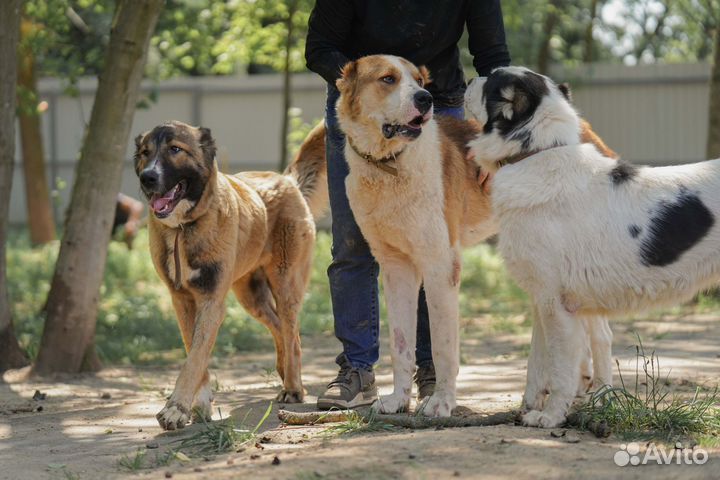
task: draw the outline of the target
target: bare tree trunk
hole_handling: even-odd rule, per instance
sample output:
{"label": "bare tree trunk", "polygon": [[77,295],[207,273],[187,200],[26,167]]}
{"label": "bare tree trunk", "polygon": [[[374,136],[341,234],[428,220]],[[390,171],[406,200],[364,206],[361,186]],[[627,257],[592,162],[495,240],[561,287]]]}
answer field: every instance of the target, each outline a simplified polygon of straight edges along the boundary
{"label": "bare tree trunk", "polygon": [[47,316],[34,373],[60,372],[79,372],[83,367],[96,370],[99,366],[94,348],[94,338],[100,285],[101,285],[115,208],[116,196],[119,190],[122,168],[149,42],[164,0],[119,0],[117,5],[104,67],[100,77],[87,134],[76,171],[76,177],[66,225],[47,303]]}
{"label": "bare tree trunk", "polygon": [[590,13],[590,18],[585,32],[583,56],[583,63],[590,63],[593,61],[594,45],[594,39],[593,35],[594,23],[597,17],[597,13],[599,0],[591,0]]}
{"label": "bare tree trunk", "polygon": [[[28,220],[31,242],[35,245],[47,243],[55,239],[55,227],[45,169],[44,157],[40,118],[35,105],[38,97],[34,55],[29,45],[21,45],[18,62],[18,85],[31,94],[33,105],[22,105],[18,112],[21,139]],[[21,39],[26,39],[32,34],[33,26],[29,20],[21,19]]]}
{"label": "bare tree trunk", "polygon": [[0,3],[0,71],[0,371],[23,366],[28,363],[28,359],[20,348],[15,336],[9,302],[6,274],[6,246],[10,197],[13,177],[15,146],[15,126],[17,47],[19,36],[20,0],[5,0]]}
{"label": "bare tree trunk", "polygon": [[288,141],[287,141],[289,126],[289,112],[291,101],[291,83],[290,60],[294,29],[293,20],[297,7],[297,0],[293,0],[288,7],[287,32],[285,51],[285,60],[283,74],[283,118],[281,132],[281,153],[279,169],[280,172],[284,171],[287,165],[288,149]]}
{"label": "bare tree trunk", "polygon": [[560,0],[550,0],[548,7],[548,12],[546,16],[543,28],[543,34],[538,53],[537,68],[539,73],[546,74],[548,70],[551,56],[551,40],[556,27],[559,23],[560,17],[560,13],[562,6]]}
{"label": "bare tree trunk", "polygon": [[710,84],[709,119],[709,124],[707,146],[706,150],[707,158],[716,158],[720,157],[720,24],[715,32],[714,51],[714,59],[711,74]]}

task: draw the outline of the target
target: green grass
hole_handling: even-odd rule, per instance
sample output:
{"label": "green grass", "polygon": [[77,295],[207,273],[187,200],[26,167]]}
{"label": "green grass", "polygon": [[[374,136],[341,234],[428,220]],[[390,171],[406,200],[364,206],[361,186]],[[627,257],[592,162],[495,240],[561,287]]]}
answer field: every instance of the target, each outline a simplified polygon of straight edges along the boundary
{"label": "green grass", "polygon": [[[135,242],[135,250],[128,250],[123,242],[112,242],[109,249],[97,320],[96,343],[100,357],[106,364],[155,364],[176,362],[184,357],[181,339],[167,290],[155,272],[149,253],[147,231],[142,229]],[[507,275],[500,257],[492,245],[483,244],[464,250],[462,281],[460,293],[460,311],[463,318],[463,336],[481,336],[527,332],[530,326],[528,297]],[[8,281],[11,305],[17,333],[21,344],[33,358],[37,353],[44,320],[43,307],[47,296],[59,242],[32,249],[26,231],[13,229],[8,242]],[[330,263],[331,236],[326,232],[318,232],[311,279],[300,318],[302,334],[332,333],[333,323],[327,268]],[[215,353],[224,356],[247,350],[272,348],[272,341],[266,329],[248,315],[231,294],[227,300],[227,314],[215,346]],[[665,314],[720,310],[720,296],[716,293],[700,294],[692,305],[666,310]],[[384,324],[386,315],[382,300],[381,316]]]}
{"label": "green grass", "polygon": [[[147,230],[142,230],[135,242],[135,248],[129,251],[122,242],[112,242],[109,248],[97,319],[96,344],[101,359],[107,364],[155,364],[179,361],[184,357],[181,339],[167,290],[155,272],[148,249]],[[40,248],[31,248],[26,231],[13,229],[8,242],[8,274],[10,299],[17,333],[21,344],[32,357],[36,357],[44,320],[43,307],[47,296],[59,245],[58,241]],[[493,247],[482,245],[465,251],[461,306],[463,317],[491,316],[490,325],[483,324],[482,333],[514,332],[527,326],[527,322],[519,324],[513,318],[526,309],[527,300],[524,294],[507,276]],[[331,235],[319,231],[316,244],[313,269],[300,320],[303,335],[333,332],[333,321],[327,272],[330,261]],[[228,295],[227,314],[215,347],[216,355],[230,355],[240,351],[271,348],[272,342],[268,331],[245,312],[233,296]],[[385,311],[383,306],[382,315],[384,323]]]}
{"label": "green grass", "polygon": [[252,430],[244,426],[247,414],[240,427],[236,427],[234,420],[230,417],[211,422],[203,421],[203,428],[188,438],[181,439],[178,450],[194,457],[214,455],[235,450],[239,447],[255,439],[256,433],[269,416],[272,410],[272,402],[270,402],[263,416]]}
{"label": "green grass", "polygon": [[349,411],[346,421],[331,426],[324,431],[324,435],[327,437],[339,435],[354,435],[366,433],[394,431],[395,427],[387,423],[377,420],[375,410],[371,410],[370,416],[366,420],[358,411]]}
{"label": "green grass", "polygon": [[680,440],[691,439],[698,442],[707,444],[709,440],[717,441],[720,431],[720,393],[717,387],[711,390],[704,390],[700,387],[696,387],[694,394],[690,397],[670,391],[669,373],[663,376],[660,361],[654,351],[647,354],[639,337],[636,349],[636,369],[634,378],[628,379],[624,378],[619,369],[621,385],[617,387],[604,387],[592,394],[588,403],[580,407],[579,412],[590,422],[605,422],[612,432],[628,439],[655,439],[671,443]]}

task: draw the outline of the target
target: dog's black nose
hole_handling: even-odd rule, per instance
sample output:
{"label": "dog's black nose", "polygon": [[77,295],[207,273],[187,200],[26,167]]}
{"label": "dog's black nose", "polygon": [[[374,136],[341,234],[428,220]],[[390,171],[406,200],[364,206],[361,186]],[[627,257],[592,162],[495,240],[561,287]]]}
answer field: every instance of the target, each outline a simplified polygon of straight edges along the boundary
{"label": "dog's black nose", "polygon": [[433,101],[433,97],[430,93],[425,90],[420,90],[414,94],[414,102],[415,106],[422,115],[429,111],[432,105]]}
{"label": "dog's black nose", "polygon": [[139,177],[142,185],[146,190],[151,190],[155,189],[158,185],[159,181],[159,175],[156,169],[146,169],[141,172]]}

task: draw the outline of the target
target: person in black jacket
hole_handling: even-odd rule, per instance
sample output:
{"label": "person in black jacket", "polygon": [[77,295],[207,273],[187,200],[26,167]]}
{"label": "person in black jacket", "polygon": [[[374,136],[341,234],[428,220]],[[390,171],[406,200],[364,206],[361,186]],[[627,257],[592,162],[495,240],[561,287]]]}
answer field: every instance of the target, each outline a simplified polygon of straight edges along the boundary
{"label": "person in black jacket", "polygon": [[[345,138],[338,125],[335,108],[339,94],[335,86],[342,67],[349,61],[371,54],[390,54],[404,57],[417,65],[426,65],[433,81],[425,88],[432,94],[435,114],[464,118],[463,98],[466,85],[457,45],[467,25],[470,51],[475,69],[480,76],[487,76],[493,68],[510,64],[499,0],[318,0],[310,16],[305,56],[308,68],[327,80],[326,129],[326,150],[333,237],[332,254],[333,260],[328,270],[336,335],[343,345],[343,351],[336,359],[341,371],[318,400],[318,408],[349,408],[372,403],[377,397],[373,368],[379,357],[378,339],[379,331],[378,266],[354,219],[345,191],[345,179],[349,172],[344,155]],[[428,316],[424,290],[419,291],[416,360],[418,368],[415,376],[419,400],[434,393],[435,379],[431,350]]]}

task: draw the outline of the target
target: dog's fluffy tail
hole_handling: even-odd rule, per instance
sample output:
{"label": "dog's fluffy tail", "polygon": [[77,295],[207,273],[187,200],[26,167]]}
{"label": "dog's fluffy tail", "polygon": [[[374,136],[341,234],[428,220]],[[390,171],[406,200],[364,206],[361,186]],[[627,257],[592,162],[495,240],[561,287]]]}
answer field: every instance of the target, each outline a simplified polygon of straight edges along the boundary
{"label": "dog's fluffy tail", "polygon": [[327,180],[327,167],[325,147],[325,135],[326,131],[324,121],[320,121],[309,133],[291,164],[286,169],[284,173],[295,180],[313,216],[316,220],[322,217],[327,209],[329,202]]}

